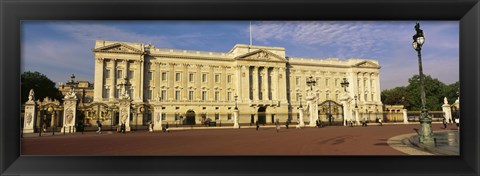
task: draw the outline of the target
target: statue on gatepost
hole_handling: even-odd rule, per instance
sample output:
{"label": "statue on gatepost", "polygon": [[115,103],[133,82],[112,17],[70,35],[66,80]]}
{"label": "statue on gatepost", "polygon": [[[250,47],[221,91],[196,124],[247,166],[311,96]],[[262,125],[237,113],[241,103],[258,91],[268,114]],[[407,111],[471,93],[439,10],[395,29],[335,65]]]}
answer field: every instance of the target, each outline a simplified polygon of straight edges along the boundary
{"label": "statue on gatepost", "polygon": [[307,109],[309,113],[309,125],[307,126],[316,126],[315,120],[318,119],[318,111],[317,98],[313,91],[310,91],[309,96],[308,95],[306,99],[307,101]]}
{"label": "statue on gatepost", "polygon": [[446,122],[450,122],[454,121],[452,119],[452,114],[451,107],[448,103],[447,97],[444,97],[444,104],[442,105],[442,109],[444,113],[444,117],[446,121]]}
{"label": "statue on gatepost", "polygon": [[61,132],[66,133],[71,133],[75,132],[75,122],[77,106],[77,98],[75,92],[73,88],[71,88],[69,92],[65,95],[64,100],[64,110],[65,108],[63,115],[63,127],[61,130]]}
{"label": "statue on gatepost", "polygon": [[23,133],[34,133],[34,123],[36,115],[36,105],[34,91],[32,88],[29,93],[28,100],[25,104],[24,123],[23,129]]}

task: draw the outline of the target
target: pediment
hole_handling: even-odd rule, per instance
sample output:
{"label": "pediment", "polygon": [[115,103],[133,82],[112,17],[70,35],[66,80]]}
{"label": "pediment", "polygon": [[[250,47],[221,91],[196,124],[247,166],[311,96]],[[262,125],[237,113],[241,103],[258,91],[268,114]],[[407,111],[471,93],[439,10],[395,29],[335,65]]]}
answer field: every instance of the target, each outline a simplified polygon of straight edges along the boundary
{"label": "pediment", "polygon": [[285,58],[275,54],[269,51],[261,49],[255,51],[241,55],[236,57],[235,59],[240,60],[251,60],[260,61],[277,62],[282,62],[286,63],[287,61]]}
{"label": "pediment", "polygon": [[121,43],[117,43],[113,44],[98,48],[94,49],[95,52],[118,52],[135,53],[142,53],[142,51],[140,50],[125,44]]}
{"label": "pediment", "polygon": [[359,63],[358,63],[354,65],[354,67],[369,68],[379,68],[381,67],[377,64],[370,61],[364,61]]}

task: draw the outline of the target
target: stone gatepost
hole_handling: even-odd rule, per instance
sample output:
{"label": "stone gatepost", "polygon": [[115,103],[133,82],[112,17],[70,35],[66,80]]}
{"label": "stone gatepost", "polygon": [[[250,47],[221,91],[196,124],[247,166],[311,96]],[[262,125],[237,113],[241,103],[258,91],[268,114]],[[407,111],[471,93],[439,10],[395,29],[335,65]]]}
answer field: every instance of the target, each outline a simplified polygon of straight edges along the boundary
{"label": "stone gatepost", "polygon": [[403,116],[404,124],[407,124],[408,122],[407,109],[403,109]]}
{"label": "stone gatepost", "polygon": [[131,103],[130,99],[127,97],[128,98],[122,97],[124,98],[120,99],[119,113],[120,118],[119,119],[118,125],[121,126],[123,122],[125,125],[125,131],[129,131],[131,130],[130,125],[130,114],[131,108],[130,110]]}
{"label": "stone gatepost", "polygon": [[444,104],[442,105],[442,109],[445,115],[445,118],[447,122],[453,121],[452,116],[451,110],[451,106],[449,105],[446,96],[444,99]]}
{"label": "stone gatepost", "polygon": [[356,125],[360,125],[359,116],[359,109],[357,108],[355,108],[355,121]]}
{"label": "stone gatepost", "polygon": [[157,105],[157,106],[154,107],[154,117],[155,115],[153,122],[153,130],[156,131],[161,131],[162,129],[162,107]]}
{"label": "stone gatepost", "polygon": [[239,120],[238,115],[239,115],[239,111],[236,107],[233,111],[234,123],[233,129],[234,128],[240,128],[239,124]]}
{"label": "stone gatepost", "polygon": [[30,92],[29,96],[29,100],[25,103],[24,124],[23,129],[23,133],[34,133],[34,125],[36,114],[36,106],[33,89],[31,89]]}
{"label": "stone gatepost", "polygon": [[343,124],[345,126],[347,125],[346,120],[349,120],[351,117],[350,109],[348,105],[348,102],[350,98],[347,93],[342,96],[341,102],[343,106],[343,113],[344,117]]}
{"label": "stone gatepost", "polygon": [[318,119],[318,112],[317,97],[313,93],[306,97],[309,112],[310,116],[309,121],[310,119],[308,127],[309,126],[316,126],[316,119]]}
{"label": "stone gatepost", "polygon": [[76,103],[78,99],[77,98],[75,94],[73,89],[70,89],[70,92],[65,95],[64,100],[64,105],[63,122],[63,126],[61,130],[62,133],[74,133],[75,131],[76,108]]}
{"label": "stone gatepost", "polygon": [[298,108],[299,120],[299,126],[304,127],[305,126],[303,118],[303,108],[301,107]]}

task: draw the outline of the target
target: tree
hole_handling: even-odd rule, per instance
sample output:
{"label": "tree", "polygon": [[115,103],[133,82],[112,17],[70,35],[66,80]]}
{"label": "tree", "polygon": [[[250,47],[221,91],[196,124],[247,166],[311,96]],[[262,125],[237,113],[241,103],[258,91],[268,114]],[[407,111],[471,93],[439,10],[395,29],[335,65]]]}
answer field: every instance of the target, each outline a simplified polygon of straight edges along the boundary
{"label": "tree", "polygon": [[42,74],[37,71],[33,72],[28,71],[21,74],[21,101],[23,105],[28,99],[30,89],[33,89],[35,94],[35,98],[41,100],[46,97],[57,100],[62,101],[62,95],[60,91],[55,87],[55,83],[49,79],[49,78]]}
{"label": "tree", "polygon": [[397,87],[392,89],[388,89],[381,92],[381,99],[384,104],[393,105],[403,105],[402,98],[403,97],[407,98],[406,87],[402,87]]}
{"label": "tree", "polygon": [[[391,89],[383,90],[381,93],[381,99],[384,104],[393,105],[405,105],[405,108],[411,110],[421,110],[421,106],[420,85],[419,75],[414,75],[408,80],[409,84],[405,87],[398,87]],[[437,79],[432,77],[428,75],[425,75],[424,80],[424,87],[426,98],[426,108],[429,110],[441,110],[444,101],[444,97],[447,97],[450,105],[457,99],[457,91],[459,91],[459,82],[454,83],[449,85],[446,85]],[[402,102],[402,97],[405,97],[405,102]]]}

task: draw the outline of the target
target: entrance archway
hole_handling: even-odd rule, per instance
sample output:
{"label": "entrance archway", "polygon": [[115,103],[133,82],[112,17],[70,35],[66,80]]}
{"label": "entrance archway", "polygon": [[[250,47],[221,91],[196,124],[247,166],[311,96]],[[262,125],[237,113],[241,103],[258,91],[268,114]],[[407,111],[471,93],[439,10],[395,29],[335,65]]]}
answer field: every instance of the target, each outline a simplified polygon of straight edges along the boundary
{"label": "entrance archway", "polygon": [[195,125],[195,112],[192,110],[188,110],[186,113],[185,123],[183,124],[188,125]]}
{"label": "entrance archway", "polygon": [[266,120],[266,115],[265,110],[266,112],[266,107],[263,106],[259,108],[258,111],[257,116],[258,114],[258,119],[257,119],[259,123],[260,124],[264,124],[265,126]]}

